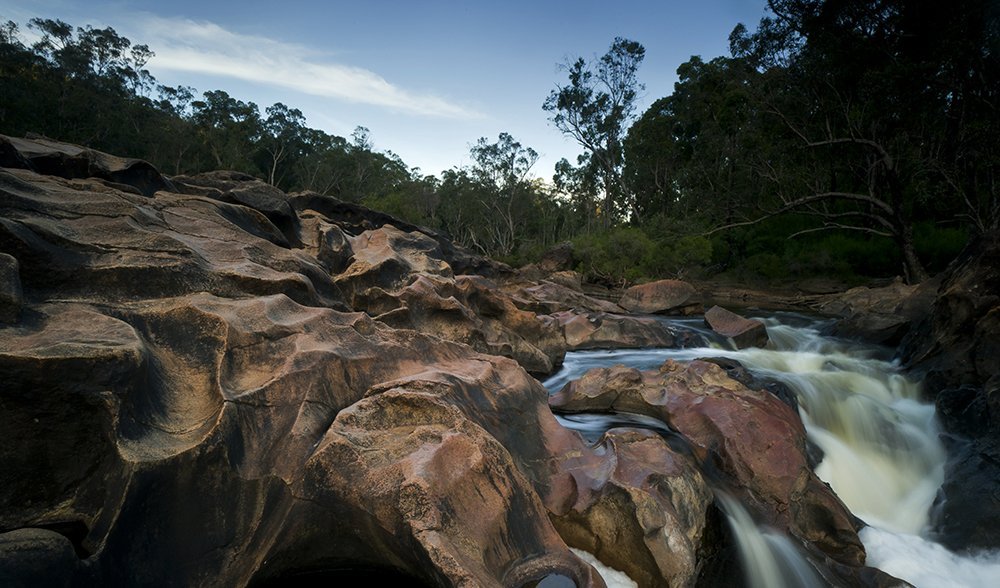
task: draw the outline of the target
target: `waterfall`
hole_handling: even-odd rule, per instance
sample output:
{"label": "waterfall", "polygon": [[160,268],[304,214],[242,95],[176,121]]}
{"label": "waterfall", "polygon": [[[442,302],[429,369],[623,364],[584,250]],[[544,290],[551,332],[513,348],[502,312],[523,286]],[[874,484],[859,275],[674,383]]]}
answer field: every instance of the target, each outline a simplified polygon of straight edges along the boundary
{"label": "waterfall", "polygon": [[[759,376],[783,382],[795,393],[809,440],[823,451],[823,458],[815,472],[833,489],[853,513],[870,525],[860,534],[869,554],[869,563],[921,588],[940,586],[1000,586],[1000,557],[996,554],[965,556],[953,554],[919,534],[927,531],[928,513],[943,478],[945,455],[933,406],[920,400],[920,385],[902,374],[898,365],[887,360],[887,350],[821,336],[819,322],[793,315],[765,319],[771,342],[766,349],[733,350],[727,341],[714,337],[693,319],[670,321],[672,328],[687,329],[706,339],[705,347],[682,349],[657,349],[575,352],[567,354],[563,369],[544,383],[552,393],[591,368],[622,364],[641,369],[653,369],[668,359],[683,361],[710,356],[735,359]],[[751,586],[807,586],[818,582],[812,569],[794,563],[801,557],[791,541],[772,530],[757,529],[737,500],[720,495],[720,503],[737,538]],[[622,421],[622,416],[579,416],[561,421],[567,426],[585,430],[590,437]]]}

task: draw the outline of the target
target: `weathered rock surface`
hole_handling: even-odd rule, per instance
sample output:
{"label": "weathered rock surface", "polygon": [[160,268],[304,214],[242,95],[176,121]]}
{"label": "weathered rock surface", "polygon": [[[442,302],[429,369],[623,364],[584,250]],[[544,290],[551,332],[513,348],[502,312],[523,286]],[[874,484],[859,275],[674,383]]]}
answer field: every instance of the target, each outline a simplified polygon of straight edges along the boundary
{"label": "weathered rock surface", "polygon": [[95,150],[41,137],[19,138],[0,136],[0,152],[3,152],[2,167],[29,169],[41,174],[58,176],[66,179],[89,178],[97,179],[114,188],[151,197],[158,190],[175,190],[174,186],[150,164],[142,160],[115,156]]}
{"label": "weathered rock surface", "polygon": [[650,318],[595,312],[584,313],[569,311],[553,313],[551,317],[561,329],[568,349],[575,350],[596,349],[657,347],[674,347],[677,341],[673,333],[662,323]]}
{"label": "weathered rock surface", "polygon": [[565,339],[558,327],[530,312],[521,310],[490,280],[481,276],[451,276],[419,273],[412,275],[412,281],[403,288],[389,289],[373,286],[354,298],[355,307],[366,311],[380,321],[398,328],[414,329],[450,340],[465,343],[480,351],[514,358],[529,372],[541,375],[550,373],[561,364],[566,351]]}
{"label": "weathered rock surface", "polygon": [[[372,261],[378,248],[398,236],[399,256],[375,273],[381,286],[439,279],[464,292],[475,312],[489,317],[508,310],[542,324],[533,314],[487,296],[493,289],[476,277],[456,279],[424,239],[386,226],[352,236],[337,219],[315,212],[297,226],[301,249],[253,202],[160,191],[148,197],[88,178],[65,179],[22,169],[0,169],[0,247],[5,275],[20,277],[22,300],[5,304],[20,311],[0,326],[0,429],[11,442],[0,444],[0,559],[4,582],[86,585],[244,585],[291,577],[301,572],[346,568],[389,571],[428,585],[519,586],[555,573],[581,586],[603,586],[593,570],[570,552],[545,515],[568,476],[556,468],[556,456],[583,446],[579,438],[558,426],[547,407],[545,391],[517,363],[413,330],[394,328],[359,312],[344,312],[365,281],[347,268]],[[411,264],[396,273],[394,262]]]}
{"label": "weathered rock surface", "polygon": [[800,540],[830,582],[839,583],[846,581],[858,584],[876,572],[864,567],[865,551],[856,534],[859,524],[829,488],[812,472],[807,460],[804,428],[796,413],[778,398],[766,392],[751,390],[731,378],[716,364],[698,361],[683,365],[669,360],[657,371],[641,371],[620,366],[592,370],[550,398],[550,405],[563,412],[624,412],[642,414],[659,419],[687,440],[699,464],[712,464],[722,483],[738,496],[757,521],[777,528]]}
{"label": "weathered rock surface", "polygon": [[821,297],[814,307],[821,313],[841,317],[835,326],[834,335],[886,345],[897,345],[908,332],[915,322],[929,314],[939,283],[938,279],[932,279],[918,285],[908,285],[898,279],[888,285],[880,287],[856,287],[841,293],[831,294]]}
{"label": "weathered rock surface", "polygon": [[769,340],[766,328],[763,322],[753,319],[748,319],[718,306],[712,306],[704,315],[706,324],[716,333],[732,340],[738,349],[742,349],[750,347],[765,347]]}
{"label": "weathered rock surface", "polygon": [[683,315],[699,313],[703,311],[700,294],[691,284],[678,280],[661,280],[634,286],[626,290],[619,303],[622,307],[631,312],[650,314],[679,314]]}
{"label": "weathered rock surface", "polygon": [[931,313],[913,328],[903,343],[902,356],[911,367],[926,373],[925,390],[936,402],[945,428],[957,436],[948,443],[949,457],[934,523],[941,542],[954,549],[995,548],[1000,542],[1000,501],[997,494],[997,482],[1000,478],[1000,232],[994,231],[971,243],[943,276]]}
{"label": "weathered rock surface", "polygon": [[676,453],[656,432],[635,429],[611,429],[591,451],[568,453],[561,458],[561,468],[573,476],[572,502],[554,510],[554,523],[568,543],[596,555],[604,563],[625,572],[641,586],[689,586],[695,584],[701,571],[699,563],[714,546],[709,544],[704,532],[712,514],[713,493],[694,463],[687,456]]}

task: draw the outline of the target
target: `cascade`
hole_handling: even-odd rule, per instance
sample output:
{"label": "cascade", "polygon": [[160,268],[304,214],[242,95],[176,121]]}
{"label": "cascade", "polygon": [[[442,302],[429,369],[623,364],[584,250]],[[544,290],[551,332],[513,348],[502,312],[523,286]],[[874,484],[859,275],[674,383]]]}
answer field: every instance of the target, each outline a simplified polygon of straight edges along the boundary
{"label": "cascade", "polygon": [[[691,331],[705,339],[705,346],[685,349],[650,349],[572,352],[567,355],[563,368],[544,383],[552,393],[592,368],[621,364],[641,369],[654,369],[668,359],[683,361],[709,357],[736,359],[757,376],[782,382],[795,393],[808,437],[824,454],[816,469],[817,475],[829,484],[853,513],[870,525],[861,534],[870,564],[920,587],[1000,585],[1000,554],[955,555],[927,538],[929,509],[943,480],[946,453],[939,439],[940,432],[933,405],[920,401],[920,385],[905,376],[898,365],[888,360],[886,350],[821,335],[822,322],[790,313],[764,318],[771,341],[767,349],[734,350],[731,344],[703,328],[700,319],[667,320],[670,328]],[[734,531],[750,586],[805,586],[821,584],[790,540],[773,530],[757,528],[738,501],[719,491],[717,501]],[[577,415],[561,417],[559,421],[593,439],[611,427],[625,424],[665,429],[657,420],[631,415]]]}

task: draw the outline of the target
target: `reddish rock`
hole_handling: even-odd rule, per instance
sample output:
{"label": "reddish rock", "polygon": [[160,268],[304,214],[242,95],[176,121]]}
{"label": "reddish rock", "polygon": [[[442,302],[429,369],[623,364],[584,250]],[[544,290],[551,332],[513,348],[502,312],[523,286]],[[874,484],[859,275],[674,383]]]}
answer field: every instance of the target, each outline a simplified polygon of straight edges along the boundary
{"label": "reddish rock", "polygon": [[612,314],[601,312],[581,313],[569,311],[554,313],[552,317],[560,327],[565,338],[567,348],[573,350],[617,348],[673,347],[676,341],[672,332],[662,323],[654,319]]}
{"label": "reddish rock", "polygon": [[614,429],[605,434],[600,443],[590,450],[567,453],[560,458],[560,467],[573,476],[572,492],[566,505],[553,511],[553,521],[568,544],[594,554],[607,565],[624,572],[641,586],[690,586],[696,583],[703,558],[714,546],[706,545],[705,529],[713,499],[712,492],[693,462],[686,456],[674,452],[657,433],[636,429]]}
{"label": "reddish rock", "polygon": [[658,418],[689,441],[699,461],[711,461],[757,519],[802,540],[806,545],[841,565],[858,571],[863,568],[865,553],[857,534],[856,520],[834,494],[810,469],[806,455],[804,427],[794,411],[770,393],[751,390],[731,378],[716,364],[698,361],[683,365],[669,360],[657,371],[642,371],[622,366],[592,370],[550,398],[550,405],[560,410],[574,412],[631,412]]}
{"label": "reddish rock", "polygon": [[679,314],[688,315],[702,312],[701,297],[691,284],[678,280],[661,280],[654,282],[637,285],[626,290],[619,303],[624,308],[633,313],[656,314]]}
{"label": "reddish rock", "polygon": [[758,320],[745,318],[719,306],[713,306],[704,315],[706,324],[716,333],[731,339],[738,349],[743,349],[749,347],[765,347],[769,340],[766,328],[763,322]]}

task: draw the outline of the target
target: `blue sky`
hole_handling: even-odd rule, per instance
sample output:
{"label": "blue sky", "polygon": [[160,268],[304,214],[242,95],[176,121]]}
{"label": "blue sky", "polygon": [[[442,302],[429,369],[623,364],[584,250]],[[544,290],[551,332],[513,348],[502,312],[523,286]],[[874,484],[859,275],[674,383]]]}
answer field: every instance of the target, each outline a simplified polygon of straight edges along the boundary
{"label": "blue sky", "polygon": [[693,54],[708,59],[728,53],[728,34],[740,21],[752,29],[764,13],[765,0],[635,1],[510,1],[475,2],[355,0],[309,1],[245,0],[241,2],[109,0],[0,0],[0,19],[26,24],[31,17],[58,18],[75,25],[111,26],[135,43],[147,43],[157,56],[147,66],[161,84],[194,86],[199,92],[218,89],[263,108],[277,102],[303,110],[309,126],[347,137],[359,125],[369,128],[377,150],[391,150],[427,175],[469,163],[468,149],[480,136],[495,140],[502,131],[542,154],[533,174],[548,179],[557,160],[563,157],[574,160],[580,149],[552,127],[540,105],[551,90],[566,77],[557,66],[581,56],[589,59],[603,54],[617,35],[635,40],[646,47],[646,58],[638,75],[646,87],[639,104],[640,113],[655,100],[672,92],[677,67]]}

